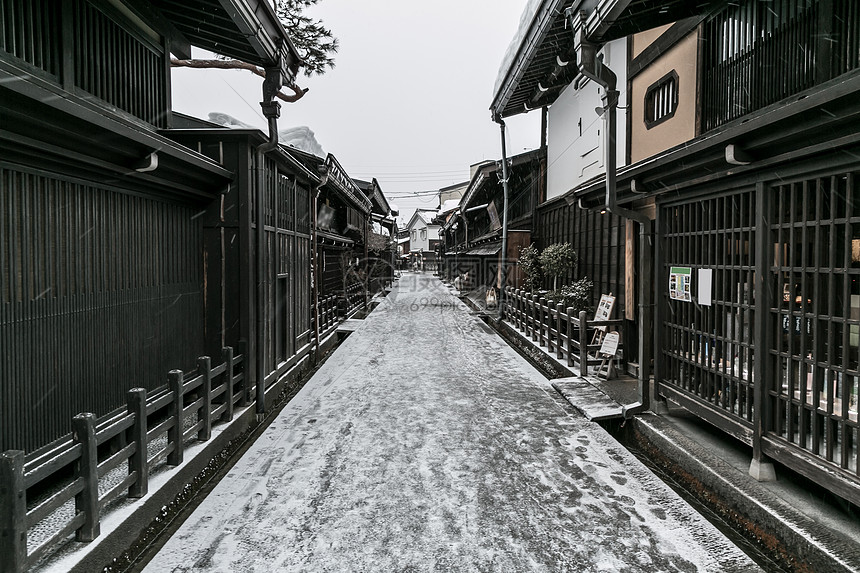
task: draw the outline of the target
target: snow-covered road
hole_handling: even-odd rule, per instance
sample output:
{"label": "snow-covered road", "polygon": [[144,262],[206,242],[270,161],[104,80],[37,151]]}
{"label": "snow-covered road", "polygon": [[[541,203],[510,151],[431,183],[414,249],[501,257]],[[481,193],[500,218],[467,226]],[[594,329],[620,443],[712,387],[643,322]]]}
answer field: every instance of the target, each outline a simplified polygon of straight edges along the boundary
{"label": "snow-covered road", "polygon": [[601,427],[559,406],[547,381],[430,275],[406,274],[388,297],[338,349],[150,563],[146,572],[225,571],[393,572],[398,571],[753,571],[759,568],[608,435]]}

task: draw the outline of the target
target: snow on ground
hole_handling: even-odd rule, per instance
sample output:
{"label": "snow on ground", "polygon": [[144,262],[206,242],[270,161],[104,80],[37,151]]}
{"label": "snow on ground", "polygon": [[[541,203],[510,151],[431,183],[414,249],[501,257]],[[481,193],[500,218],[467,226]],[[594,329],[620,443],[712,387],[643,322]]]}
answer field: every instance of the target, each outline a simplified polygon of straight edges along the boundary
{"label": "snow on ground", "polygon": [[758,571],[754,564],[596,424],[562,409],[551,396],[549,383],[431,276],[406,272],[382,305],[343,343],[146,568],[146,572],[259,571]]}

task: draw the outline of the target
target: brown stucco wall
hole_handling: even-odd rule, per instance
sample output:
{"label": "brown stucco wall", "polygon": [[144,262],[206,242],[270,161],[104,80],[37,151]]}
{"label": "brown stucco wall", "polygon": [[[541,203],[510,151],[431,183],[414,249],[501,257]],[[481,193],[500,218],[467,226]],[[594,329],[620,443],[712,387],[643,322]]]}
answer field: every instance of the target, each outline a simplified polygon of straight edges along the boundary
{"label": "brown stucco wall", "polygon": [[635,58],[647,47],[652,43],[661,35],[672,26],[672,23],[645,31],[635,34],[632,38],[632,57]]}
{"label": "brown stucco wall", "polygon": [[[694,31],[679,42],[640,73],[632,80],[631,99],[631,162],[635,163],[694,138],[696,122],[697,46],[698,32]],[[644,113],[644,101],[646,89],[672,70],[678,74],[679,87],[678,108],[673,117],[649,129],[645,126]]]}

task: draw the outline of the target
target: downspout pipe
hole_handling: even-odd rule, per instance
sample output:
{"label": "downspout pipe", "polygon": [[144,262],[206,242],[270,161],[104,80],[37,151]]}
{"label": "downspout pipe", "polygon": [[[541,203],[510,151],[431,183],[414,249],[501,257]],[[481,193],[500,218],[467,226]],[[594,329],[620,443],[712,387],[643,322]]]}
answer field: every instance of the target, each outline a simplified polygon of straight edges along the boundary
{"label": "downspout pipe", "polygon": [[256,194],[255,207],[256,267],[255,342],[255,406],[258,420],[266,413],[265,396],[265,330],[263,326],[267,318],[264,311],[264,303],[267,278],[265,274],[265,255],[263,247],[265,239],[264,203],[266,192],[266,155],[279,147],[277,122],[281,107],[280,103],[274,100],[274,96],[283,84],[280,66],[266,68],[266,76],[263,83],[263,100],[260,104],[263,112],[268,121],[268,140],[256,148]]}
{"label": "downspout pipe", "polygon": [[579,72],[603,88],[601,98],[602,107],[596,110],[605,122],[605,194],[603,207],[605,211],[640,224],[640,270],[638,300],[639,336],[638,354],[640,362],[638,380],[639,402],[623,406],[622,412],[625,419],[648,409],[650,404],[650,363],[651,309],[649,292],[651,271],[651,220],[644,214],[618,206],[616,181],[617,173],[617,111],[619,95],[617,88],[617,76],[609,67],[603,64],[603,57],[596,55],[601,46],[587,40],[585,32],[586,13],[568,9],[566,15],[574,32],[574,47]]}
{"label": "downspout pipe", "polygon": [[500,127],[501,141],[502,163],[503,205],[503,213],[501,255],[500,270],[499,293],[498,298],[499,320],[504,320],[505,316],[505,299],[507,255],[508,231],[508,212],[509,184],[508,161],[506,153],[506,125],[500,114],[495,113],[493,119]]}
{"label": "downspout pipe", "polygon": [[319,298],[319,267],[317,239],[318,233],[318,224],[317,219],[318,207],[318,203],[322,188],[328,183],[329,173],[327,166],[321,164],[320,169],[321,180],[313,189],[312,234],[312,294],[315,313],[315,358],[319,360],[319,354],[321,342]]}

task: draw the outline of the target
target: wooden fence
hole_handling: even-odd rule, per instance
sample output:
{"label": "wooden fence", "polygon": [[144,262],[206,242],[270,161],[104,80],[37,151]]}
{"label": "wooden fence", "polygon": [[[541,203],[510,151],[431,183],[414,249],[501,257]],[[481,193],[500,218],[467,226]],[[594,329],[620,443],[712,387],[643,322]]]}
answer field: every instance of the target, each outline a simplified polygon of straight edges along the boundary
{"label": "wooden fence", "polygon": [[[249,394],[242,368],[244,355],[234,356],[233,349],[228,347],[222,350],[222,364],[212,368],[210,357],[199,357],[196,372],[188,376],[179,370],[170,371],[167,385],[148,393],[145,389],[135,388],[128,392],[126,406],[98,419],[91,413],[79,414],[72,419],[73,432],[46,447],[28,454],[18,450],[5,451],[0,459],[0,572],[18,573],[27,570],[58,543],[73,534],[78,541],[91,541],[100,535],[100,514],[107,505],[121,497],[140,498],[147,494],[150,473],[164,462],[172,467],[182,463],[185,444],[192,440],[207,441],[211,436],[213,424],[232,420],[235,406],[247,406]],[[28,543],[28,534],[48,517],[54,525],[48,535]]]}
{"label": "wooden fence", "polygon": [[318,314],[320,323],[319,328],[320,343],[324,339],[335,329],[339,323],[338,306],[338,299],[337,295],[328,295],[330,296],[320,297],[317,303],[319,310]]}
{"label": "wooden fence", "polygon": [[[604,327],[609,331],[614,329],[620,332],[623,319],[596,321],[588,321],[586,311],[575,312],[573,308],[549,301],[544,297],[520,289],[506,288],[505,308],[506,316],[509,323],[540,346],[546,348],[549,353],[555,353],[556,358],[566,362],[568,367],[578,366],[581,376],[587,375],[589,367],[599,365],[602,360],[597,357],[601,344],[590,344],[595,327]],[[623,339],[618,345],[618,352],[623,353]]]}
{"label": "wooden fence", "polygon": [[346,287],[344,296],[345,300],[345,316],[348,317],[366,304],[366,290],[364,284],[359,282],[355,282]]}

